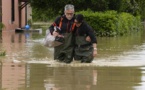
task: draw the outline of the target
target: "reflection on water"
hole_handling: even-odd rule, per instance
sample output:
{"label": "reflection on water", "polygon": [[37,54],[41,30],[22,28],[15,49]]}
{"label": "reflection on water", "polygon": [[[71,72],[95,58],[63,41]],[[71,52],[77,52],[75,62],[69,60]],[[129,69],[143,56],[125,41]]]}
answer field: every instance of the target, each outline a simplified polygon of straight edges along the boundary
{"label": "reflection on water", "polygon": [[26,61],[30,61],[37,60],[35,61],[43,60],[47,59],[48,61],[48,58],[52,60],[53,56],[52,57],[53,52],[52,54],[52,49],[47,49],[49,48],[44,47],[42,43],[43,39],[40,39],[40,41],[34,38],[37,38],[39,36],[41,37],[42,35],[35,33],[16,33],[13,31],[7,32],[9,31],[5,31],[4,33],[3,31],[2,43],[0,43],[0,48],[1,48],[6,51],[6,57],[3,59],[11,61],[12,60],[16,60],[24,62]]}
{"label": "reflection on water", "polygon": [[83,66],[79,67],[63,66],[65,67],[51,67],[50,65],[44,64],[34,64],[24,63],[26,64],[18,63],[7,62],[3,63],[1,61],[1,70],[0,68],[1,76],[1,88],[0,90],[46,90],[144,90],[145,88],[145,69],[143,66],[142,68],[138,67],[94,67],[90,66],[84,67]]}
{"label": "reflection on water", "polygon": [[[127,36],[118,37],[102,38],[104,37],[98,38],[98,54],[91,65],[102,66],[145,66],[145,59],[144,61],[145,55],[144,56],[145,52],[145,32],[140,32]],[[53,60],[53,48],[50,48],[44,47],[42,43],[43,43],[44,35],[33,33],[16,33],[12,31],[10,32],[6,31],[4,32],[3,33],[3,38],[2,36],[3,42],[4,43],[0,43],[0,48],[3,48],[1,49],[6,50],[6,57],[2,59],[5,60],[9,60],[7,61],[17,60],[23,62],[27,62],[27,61],[35,63],[46,63],[55,64],[55,62]],[[73,62],[72,65],[75,63],[75,64],[77,63]]]}
{"label": "reflection on water", "polygon": [[33,33],[16,33],[13,31],[3,31],[2,43],[0,43],[0,50],[6,50],[6,57],[0,57],[1,74],[0,75],[0,90],[144,90],[145,88],[145,59],[144,61],[145,55],[145,37],[144,33],[137,33],[128,37],[127,36],[119,37],[102,38],[98,38],[98,55],[95,59],[91,64],[82,64],[79,62],[75,61],[70,64],[60,63],[53,60],[53,49],[44,47],[42,43],[44,35]]}
{"label": "reflection on water", "polygon": [[96,60],[95,64],[99,63],[99,65],[103,65],[108,66],[108,64],[112,66],[145,66],[145,59],[144,61],[145,55],[145,31],[141,32],[140,32],[133,34],[132,34],[129,36],[116,37],[104,38],[98,38],[98,43],[99,41],[98,46],[99,50],[98,51],[97,62]]}
{"label": "reflection on water", "polygon": [[14,63],[10,62],[4,63],[1,62],[1,70],[0,68],[1,76],[0,74],[1,78],[0,80],[1,84],[1,89],[0,90],[2,89],[9,90],[20,90],[17,88],[24,88],[25,86],[25,65],[23,64]]}
{"label": "reflection on water", "polygon": [[[103,57],[102,58],[105,56],[106,57],[110,57],[110,55],[119,55],[123,53],[124,52],[128,52],[137,51],[141,49],[145,50],[144,49],[145,41],[144,37],[145,39],[145,32],[139,32],[134,34],[133,34],[129,36],[115,37],[104,37],[98,38],[98,43],[99,41],[98,45],[99,49],[99,57]],[[143,49],[142,47],[143,44]]]}

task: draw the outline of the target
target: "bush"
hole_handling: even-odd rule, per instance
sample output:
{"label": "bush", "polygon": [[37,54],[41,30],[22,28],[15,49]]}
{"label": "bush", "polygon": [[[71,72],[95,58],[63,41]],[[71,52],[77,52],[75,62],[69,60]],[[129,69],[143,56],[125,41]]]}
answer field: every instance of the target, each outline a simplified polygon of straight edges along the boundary
{"label": "bush", "polygon": [[141,18],[138,16],[134,17],[134,16],[128,13],[120,13],[118,16],[117,29],[117,33],[121,35],[131,33],[135,31],[141,30]]}
{"label": "bush", "polygon": [[139,16],[136,17],[128,13],[117,13],[117,11],[113,11],[97,12],[92,12],[91,10],[87,10],[87,11],[76,12],[79,13],[80,13],[84,15],[85,19],[89,25],[93,26],[92,27],[96,32],[97,36],[112,36],[123,35],[127,33],[129,33],[133,31],[140,30],[141,28],[141,24],[140,20],[141,21]]}

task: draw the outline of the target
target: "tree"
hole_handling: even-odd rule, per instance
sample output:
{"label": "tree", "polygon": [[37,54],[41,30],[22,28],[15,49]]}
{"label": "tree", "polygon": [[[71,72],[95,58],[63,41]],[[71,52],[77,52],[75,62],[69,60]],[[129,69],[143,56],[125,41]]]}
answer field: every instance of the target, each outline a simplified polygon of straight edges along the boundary
{"label": "tree", "polygon": [[145,0],[29,0],[31,5],[33,9],[33,14],[32,14],[34,21],[38,20],[47,21],[49,19],[58,15],[62,15],[64,10],[64,6],[67,4],[71,4],[75,5],[75,10],[78,11],[90,9],[93,11],[99,11],[114,10],[120,12],[126,12],[130,13],[134,15],[140,15],[140,14],[144,17],[143,15],[145,15],[145,10],[144,3],[145,5]]}
{"label": "tree", "polygon": [[139,12],[142,18],[142,20],[145,20],[145,0],[136,0],[137,4],[138,2],[139,8]]}
{"label": "tree", "polygon": [[32,14],[34,21],[38,20],[38,19],[43,21],[47,20],[46,21],[49,19],[58,15],[62,15],[64,11],[64,6],[67,4],[72,4],[76,7],[75,8],[76,11],[87,10],[88,8],[94,11],[104,11],[108,9],[108,1],[106,0],[31,0],[29,1],[33,9],[33,14]]}

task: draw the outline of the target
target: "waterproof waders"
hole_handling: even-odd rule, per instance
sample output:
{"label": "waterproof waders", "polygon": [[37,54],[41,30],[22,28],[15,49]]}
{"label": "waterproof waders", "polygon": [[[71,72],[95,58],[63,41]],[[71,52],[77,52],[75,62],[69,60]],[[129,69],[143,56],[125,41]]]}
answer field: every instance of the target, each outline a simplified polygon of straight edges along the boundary
{"label": "waterproof waders", "polygon": [[76,60],[80,60],[83,64],[83,62],[87,63],[91,63],[93,59],[93,48],[92,44],[89,44],[91,43],[86,41],[86,36],[76,36],[76,40],[75,38],[76,42],[75,53],[74,59]]}
{"label": "waterproof waders", "polygon": [[73,58],[73,54],[74,50],[73,52],[74,48],[74,44],[73,35],[72,33],[65,33],[64,36],[64,43],[60,45],[55,47],[54,50],[54,60],[57,60],[63,62],[68,63],[72,62]]}

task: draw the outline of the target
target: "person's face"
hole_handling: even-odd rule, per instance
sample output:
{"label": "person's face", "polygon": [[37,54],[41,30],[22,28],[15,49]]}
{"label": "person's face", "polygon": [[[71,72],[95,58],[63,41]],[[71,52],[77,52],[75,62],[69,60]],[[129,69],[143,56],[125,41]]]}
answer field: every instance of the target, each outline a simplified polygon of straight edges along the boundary
{"label": "person's face", "polygon": [[70,20],[73,18],[74,14],[74,10],[67,10],[63,13],[65,13],[67,19]]}
{"label": "person's face", "polygon": [[79,26],[83,23],[79,23],[75,18],[74,22],[76,25],[76,27],[81,27]]}

